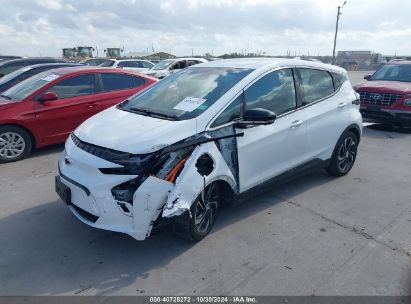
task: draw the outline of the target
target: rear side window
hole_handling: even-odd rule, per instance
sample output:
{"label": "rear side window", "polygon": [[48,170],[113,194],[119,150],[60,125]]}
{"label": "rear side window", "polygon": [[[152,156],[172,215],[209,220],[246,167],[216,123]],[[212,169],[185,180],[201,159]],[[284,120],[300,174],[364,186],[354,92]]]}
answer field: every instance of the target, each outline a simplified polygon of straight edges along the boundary
{"label": "rear side window", "polygon": [[68,78],[63,80],[59,82],[55,85],[47,90],[55,93],[61,99],[79,96],[91,94],[95,94],[95,74],[84,74],[86,75],[81,75]]}
{"label": "rear side window", "polygon": [[348,81],[347,77],[342,72],[341,74],[339,73],[332,72],[331,74],[334,81],[334,85],[335,91],[339,90],[345,81]]}
{"label": "rear side window", "polygon": [[132,77],[134,78],[134,86],[137,87],[142,85],[147,81],[144,78],[136,76]]}
{"label": "rear side window", "polygon": [[102,73],[101,76],[103,87],[103,91],[107,92],[108,91],[120,90],[132,88],[135,86],[134,83],[133,76],[125,74],[109,73]]}
{"label": "rear side window", "polygon": [[334,93],[334,87],[333,80],[331,76],[327,71],[311,69],[306,69],[304,68],[299,70],[301,77],[301,85],[303,93],[303,105],[309,104],[317,101],[327,97]]}
{"label": "rear side window", "polygon": [[121,62],[117,65],[120,67],[124,67],[139,68],[143,68],[143,66],[141,62],[139,61],[124,61],[126,62]]}

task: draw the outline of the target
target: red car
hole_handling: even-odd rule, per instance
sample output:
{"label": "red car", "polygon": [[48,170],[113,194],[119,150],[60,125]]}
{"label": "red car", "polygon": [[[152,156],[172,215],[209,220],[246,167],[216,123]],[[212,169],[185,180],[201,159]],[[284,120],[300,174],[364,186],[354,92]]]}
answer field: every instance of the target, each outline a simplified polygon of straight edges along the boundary
{"label": "red car", "polygon": [[374,121],[385,123],[405,125],[411,126],[411,61],[399,60],[395,60],[386,64],[380,68],[372,75],[363,76],[368,82],[361,83],[354,86],[354,89],[360,94],[361,106],[360,110],[364,118]]}
{"label": "red car", "polygon": [[16,161],[24,158],[30,153],[31,149],[64,142],[70,133],[79,125],[88,118],[97,113],[122,101],[157,81],[156,79],[128,70],[111,69],[87,67],[82,66],[54,69],[38,74],[18,84],[2,93],[0,100],[0,162],[7,162]]}

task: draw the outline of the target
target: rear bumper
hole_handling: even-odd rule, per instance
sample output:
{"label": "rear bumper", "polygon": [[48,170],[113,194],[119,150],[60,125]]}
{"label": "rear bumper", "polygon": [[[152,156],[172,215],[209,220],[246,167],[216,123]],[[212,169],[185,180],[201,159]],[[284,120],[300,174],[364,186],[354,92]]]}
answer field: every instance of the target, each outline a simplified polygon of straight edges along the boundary
{"label": "rear bumper", "polygon": [[411,108],[410,111],[401,110],[387,109],[371,110],[367,108],[366,108],[361,107],[360,111],[363,117],[374,121],[385,122],[398,123],[411,124]]}

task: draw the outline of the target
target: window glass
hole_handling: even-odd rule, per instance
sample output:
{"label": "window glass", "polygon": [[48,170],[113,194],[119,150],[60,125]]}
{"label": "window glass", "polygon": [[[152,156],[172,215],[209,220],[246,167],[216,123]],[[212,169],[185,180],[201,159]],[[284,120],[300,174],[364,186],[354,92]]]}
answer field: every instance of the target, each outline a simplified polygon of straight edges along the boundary
{"label": "window glass", "polygon": [[249,69],[243,69],[219,67],[203,67],[201,68],[196,66],[180,71],[154,84],[139,94],[130,97],[127,103],[120,104],[120,108],[126,110],[135,111],[139,110],[164,115],[171,116],[179,120],[190,119],[196,117],[205,111],[230,89],[253,70]]}
{"label": "window glass", "polygon": [[341,74],[339,73],[332,72],[331,74],[333,78],[334,82],[334,86],[335,90],[337,90],[342,86],[345,81],[348,81],[347,77],[342,73]]}
{"label": "window glass", "polygon": [[56,79],[60,76],[54,72],[47,71],[40,73],[33,76],[17,84],[1,94],[4,95],[13,100],[20,101],[24,99],[52,81]]}
{"label": "window glass", "polygon": [[119,62],[118,66],[121,67],[137,67],[139,66],[135,63],[137,62],[131,61],[122,61],[124,62]]}
{"label": "window glass", "polygon": [[409,64],[386,64],[379,69],[374,73],[370,79],[371,80],[383,80],[392,81],[411,82],[411,65]]}
{"label": "window glass", "polygon": [[114,65],[115,61],[113,60],[107,60],[101,64],[99,65],[102,67],[110,67]]}
{"label": "window glass", "polygon": [[169,60],[164,60],[154,66],[153,66],[152,70],[162,70],[167,68],[176,61],[173,59],[167,59]]}
{"label": "window glass", "polygon": [[309,104],[329,96],[334,93],[334,88],[333,81],[329,73],[326,71],[311,69],[307,69],[299,69],[302,80],[301,86],[303,91],[303,105]]}
{"label": "window glass", "polygon": [[103,85],[103,91],[110,91],[128,89],[134,87],[135,85],[134,86],[133,76],[125,74],[109,73],[102,73],[101,76],[102,81]]}
{"label": "window glass", "polygon": [[57,95],[59,99],[67,98],[84,95],[93,94],[95,93],[95,74],[86,74],[84,75],[80,75],[65,79],[59,82],[55,85],[47,90],[53,92]]}
{"label": "window glass", "polygon": [[22,78],[18,79],[21,81],[28,78],[32,77],[32,76],[47,70],[51,68],[49,67],[39,67],[41,68],[37,68],[31,69],[23,74],[22,73]]}
{"label": "window glass", "polygon": [[149,62],[144,61],[142,62],[141,62],[144,68],[151,68],[155,65]]}
{"label": "window glass", "polygon": [[2,75],[6,75],[19,69],[28,65],[27,62],[23,61],[19,61],[21,62],[12,63],[14,62],[3,64],[0,68],[0,76]]}
{"label": "window glass", "polygon": [[284,69],[282,70],[276,71],[264,76],[252,85],[245,91],[246,109],[261,108],[269,110],[275,113],[277,116],[292,110],[296,108],[296,96],[293,75],[291,69]]}
{"label": "window glass", "polygon": [[142,85],[146,82],[144,78],[136,76],[132,76],[134,77],[134,86],[136,87]]}
{"label": "window glass", "polygon": [[218,117],[211,125],[211,127],[216,127],[230,122],[241,117],[241,108],[242,94],[240,94]]}

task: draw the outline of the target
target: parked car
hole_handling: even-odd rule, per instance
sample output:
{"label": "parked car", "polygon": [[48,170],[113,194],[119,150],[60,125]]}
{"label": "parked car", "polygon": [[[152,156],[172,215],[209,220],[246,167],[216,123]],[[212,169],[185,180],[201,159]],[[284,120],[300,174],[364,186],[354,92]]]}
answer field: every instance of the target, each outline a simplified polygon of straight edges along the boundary
{"label": "parked car", "polygon": [[9,162],[23,159],[30,153],[32,149],[63,142],[72,131],[85,120],[91,116],[107,108],[120,102],[150,85],[157,80],[131,71],[96,68],[81,66],[56,69],[43,72],[23,81],[4,92],[0,96],[0,162]]}
{"label": "parked car", "polygon": [[240,195],[252,188],[272,179],[279,179],[304,169],[324,166],[331,175],[340,176],[347,174],[354,165],[362,130],[362,121],[357,96],[347,78],[346,71],[338,67],[314,62],[289,59],[260,58],[222,60],[192,66],[168,77],[139,94],[116,106],[108,109],[89,119],[73,132],[66,142],[65,149],[58,163],[59,174],[56,178],[56,191],[78,219],[93,227],[126,233],[139,241],[148,237],[153,228],[170,223],[177,234],[192,240],[199,240],[209,233],[215,221],[219,206],[230,202],[233,196]]}
{"label": "parked car", "polygon": [[399,124],[411,126],[411,61],[400,60],[398,61],[392,61],[384,65],[380,68],[372,75],[366,75],[364,78],[369,81],[354,85],[354,89],[360,94],[361,106],[360,110],[364,118],[374,121],[392,124]]}
{"label": "parked car", "polygon": [[20,58],[22,59],[17,59],[9,60],[2,62],[0,62],[0,78],[8,74],[13,72],[26,66],[45,63],[63,63],[68,61],[58,59],[50,58]]}
{"label": "parked car", "polygon": [[167,59],[162,61],[156,65],[149,70],[142,73],[144,73],[150,76],[157,77],[155,78],[161,79],[166,77],[180,70],[190,66],[202,63],[209,62],[205,59],[201,58],[180,58],[176,59]]}
{"label": "parked car", "polygon": [[119,68],[129,70],[138,71],[140,72],[148,70],[154,66],[154,64],[149,61],[145,60],[135,59],[124,59],[120,60],[114,59],[110,59],[105,62],[100,65],[100,66],[104,67],[108,67]]}
{"label": "parked car", "polygon": [[92,59],[87,59],[79,62],[79,64],[82,64],[92,66],[98,66],[106,62],[112,61],[110,59],[104,58],[90,58]]}
{"label": "parked car", "polygon": [[0,55],[0,62],[3,62],[9,60],[17,59],[21,58],[21,56],[5,55]]}
{"label": "parked car", "polygon": [[46,70],[54,69],[63,67],[74,66],[78,66],[78,64],[68,63],[48,63],[44,64],[40,64],[28,66],[15,71],[1,78],[0,79],[0,94],[20,82]]}

